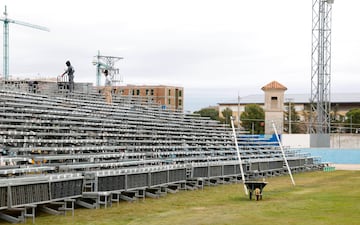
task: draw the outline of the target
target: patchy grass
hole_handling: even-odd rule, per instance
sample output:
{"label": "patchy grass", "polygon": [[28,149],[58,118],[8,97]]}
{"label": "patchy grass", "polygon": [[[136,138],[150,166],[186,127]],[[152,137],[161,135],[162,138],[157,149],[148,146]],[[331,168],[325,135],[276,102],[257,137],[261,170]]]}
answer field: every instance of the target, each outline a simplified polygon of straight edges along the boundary
{"label": "patchy grass", "polygon": [[192,191],[181,191],[175,194],[170,194],[159,199],[148,199],[132,203],[123,202],[110,208],[93,210],[87,209],[76,209],[75,217],[67,216],[54,216],[41,213],[36,219],[36,224],[41,225],[55,224],[60,225],[64,224],[117,225],[135,225],[139,224],[154,225],[174,225],[227,224],[231,225],[236,224],[277,224],[314,224],[318,225],[325,224],[359,224],[360,218],[360,171],[343,171],[327,172],[318,171],[293,175],[297,186],[292,186],[289,176],[274,177],[266,179],[269,183],[264,189],[262,201],[249,200],[245,195],[242,184],[221,185],[214,187],[206,187],[202,190]]}

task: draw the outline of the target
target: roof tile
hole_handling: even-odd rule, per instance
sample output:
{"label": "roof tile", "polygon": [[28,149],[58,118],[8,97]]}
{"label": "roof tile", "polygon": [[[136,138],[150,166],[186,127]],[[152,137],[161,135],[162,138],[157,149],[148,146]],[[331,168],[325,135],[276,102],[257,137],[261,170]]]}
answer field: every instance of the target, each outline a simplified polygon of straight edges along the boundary
{"label": "roof tile", "polygon": [[264,91],[274,89],[287,90],[287,88],[283,85],[276,81],[273,81],[269,83],[261,88]]}

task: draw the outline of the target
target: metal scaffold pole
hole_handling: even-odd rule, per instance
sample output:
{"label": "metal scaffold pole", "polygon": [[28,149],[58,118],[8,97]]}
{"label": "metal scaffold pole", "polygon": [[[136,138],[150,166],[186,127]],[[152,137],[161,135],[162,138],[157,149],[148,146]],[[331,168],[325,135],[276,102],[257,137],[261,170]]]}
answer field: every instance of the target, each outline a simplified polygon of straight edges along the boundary
{"label": "metal scaffold pole", "polygon": [[245,183],[245,179],[244,172],[243,170],[241,157],[238,145],[237,138],[234,126],[234,119],[235,118],[231,117],[231,123],[234,139],[237,152],[238,159],[241,173],[242,180],[244,188],[245,194],[248,195],[248,191]]}
{"label": "metal scaffold pole", "polygon": [[284,159],[287,169],[289,172],[290,177],[293,185],[295,186],[295,182],[292,175],[291,168],[290,168],[284,151],[283,146],[279,138],[279,136],[274,122],[272,120],[272,125],[278,142],[279,144],[280,150],[281,148],[282,155]]}

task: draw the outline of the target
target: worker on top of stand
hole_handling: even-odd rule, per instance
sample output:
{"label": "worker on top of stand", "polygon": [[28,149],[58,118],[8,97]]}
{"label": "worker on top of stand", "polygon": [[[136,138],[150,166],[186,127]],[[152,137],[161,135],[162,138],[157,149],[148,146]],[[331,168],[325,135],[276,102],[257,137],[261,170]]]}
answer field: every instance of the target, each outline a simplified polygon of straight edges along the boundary
{"label": "worker on top of stand", "polygon": [[68,76],[69,92],[73,92],[74,88],[74,73],[75,71],[73,67],[70,62],[71,61],[66,61],[67,70],[61,75],[59,76],[63,77],[66,73]]}
{"label": "worker on top of stand", "polygon": [[108,70],[104,70],[105,79],[105,83],[104,92],[106,103],[110,105],[112,104],[112,82],[110,77],[108,73]]}

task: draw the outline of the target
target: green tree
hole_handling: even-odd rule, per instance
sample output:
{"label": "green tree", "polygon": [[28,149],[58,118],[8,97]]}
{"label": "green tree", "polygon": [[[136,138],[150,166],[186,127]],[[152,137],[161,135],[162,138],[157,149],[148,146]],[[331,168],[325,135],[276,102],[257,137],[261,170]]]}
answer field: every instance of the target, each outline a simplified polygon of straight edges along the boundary
{"label": "green tree", "polygon": [[232,111],[230,108],[227,108],[225,109],[221,112],[223,116],[223,119],[222,117],[221,122],[225,123],[226,124],[231,124],[231,120],[230,116],[231,117],[233,112]]}
{"label": "green tree", "polygon": [[347,112],[346,114],[346,118],[345,123],[346,123],[346,127],[348,127],[347,132],[354,133],[354,131],[360,128],[360,108],[355,108],[357,109],[352,109]]}
{"label": "green tree", "polygon": [[246,130],[253,131],[254,134],[263,134],[264,132],[264,125],[265,113],[263,109],[259,105],[255,104],[250,104],[245,106],[245,110],[244,111],[241,115],[241,121],[242,127],[246,129]]}
{"label": "green tree", "polygon": [[202,109],[193,113],[198,114],[203,117],[209,117],[214,120],[219,120],[219,111],[217,109],[213,108],[204,108]]}

